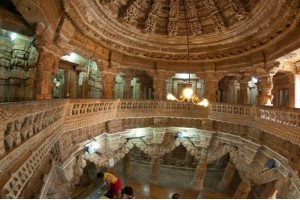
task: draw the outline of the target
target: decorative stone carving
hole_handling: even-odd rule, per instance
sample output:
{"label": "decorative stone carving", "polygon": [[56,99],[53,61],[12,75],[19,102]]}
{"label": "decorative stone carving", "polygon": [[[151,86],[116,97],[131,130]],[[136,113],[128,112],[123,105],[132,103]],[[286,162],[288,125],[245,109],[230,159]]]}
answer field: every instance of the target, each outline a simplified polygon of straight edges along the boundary
{"label": "decorative stone carving", "polygon": [[168,24],[168,33],[170,34],[167,34],[171,37],[175,37],[174,36],[178,35],[178,28],[179,28],[176,21],[170,21]]}
{"label": "decorative stone carving", "polygon": [[190,20],[191,31],[192,29],[193,35],[193,36],[197,36],[201,34],[202,34],[202,27],[200,22],[195,20],[191,21]]}
{"label": "decorative stone carving", "polygon": [[[108,137],[112,144],[111,148],[115,154],[115,161],[120,160],[135,145],[144,152],[151,156],[155,155],[154,141],[160,143],[163,137],[163,132],[167,132],[167,128],[155,128],[157,135],[147,129],[146,133],[138,136],[139,131],[126,135],[128,142],[124,141],[124,137],[117,134],[102,134],[105,129],[105,121],[127,118],[122,121],[129,127],[144,125],[152,126],[155,120],[152,118],[171,116],[176,110],[176,117],[169,118],[162,120],[166,125],[183,121],[182,125],[197,123],[203,119],[216,119],[216,121],[226,122],[227,134],[219,131],[221,127],[217,122],[212,123],[219,133],[214,133],[207,131],[190,132],[191,138],[176,139],[165,146],[161,146],[156,160],[181,144],[198,160],[206,159],[206,164],[228,153],[242,178],[247,178],[253,183],[260,185],[275,181],[281,182],[287,175],[288,179],[294,178],[290,190],[297,191],[288,195],[297,196],[298,179],[293,170],[298,166],[292,166],[288,160],[277,154],[282,163],[281,167],[262,172],[262,167],[266,159],[273,156],[272,152],[266,151],[267,147],[259,149],[251,141],[246,142],[248,131],[247,126],[256,128],[260,130],[266,129],[273,134],[259,133],[251,133],[253,137],[258,136],[257,140],[264,142],[263,138],[270,140],[270,145],[273,141],[279,144],[282,137],[290,153],[297,154],[297,146],[299,142],[297,137],[298,125],[298,112],[289,110],[281,111],[277,109],[262,106],[253,108],[245,105],[213,104],[207,109],[197,107],[193,108],[189,104],[158,101],[107,100],[63,100],[59,101],[27,102],[16,104],[6,104],[0,105],[1,123],[6,125],[2,129],[2,134],[7,129],[10,134],[15,132],[21,139],[22,144],[11,150],[0,162],[1,170],[1,181],[4,174],[10,176],[7,172],[14,161],[20,163],[20,155],[33,150],[32,154],[26,162],[12,174],[2,191],[3,196],[17,198],[20,194],[13,191],[22,191],[30,179],[43,158],[58,140],[63,151],[71,147],[63,157],[69,157],[77,148],[78,141],[84,142],[94,136]],[[220,144],[218,149],[210,152],[210,147],[201,153],[196,147],[193,138],[203,140],[196,134],[204,134],[203,141],[207,139],[210,134],[217,134]],[[104,150],[100,156],[96,154],[91,156],[85,158],[100,166],[106,166],[109,155]],[[22,138],[31,133],[31,129],[36,135],[23,143]],[[252,150],[266,152],[255,156],[251,161]],[[182,117],[187,118],[192,116],[199,119],[194,122],[190,120],[183,120]],[[278,132],[278,126],[284,126],[284,130]],[[151,119],[133,119],[146,116]],[[199,170],[199,178],[200,172],[204,171],[203,165]],[[37,149],[32,150],[37,145],[42,145]],[[200,178],[196,185],[201,185]],[[180,129],[169,128],[176,131]],[[51,107],[56,108],[52,112]],[[280,137],[275,139],[274,135]],[[153,137],[148,137],[151,133]],[[231,145],[221,145],[225,143]],[[275,110],[278,115],[274,114]]]}
{"label": "decorative stone carving", "polygon": [[156,20],[150,15],[146,21],[146,26],[145,30],[148,32],[154,32],[156,28]]}
{"label": "decorative stone carving", "polygon": [[132,4],[126,12],[126,14],[124,18],[124,19],[127,23],[132,24],[134,22],[136,15],[137,17],[137,12],[138,12],[137,8]]}

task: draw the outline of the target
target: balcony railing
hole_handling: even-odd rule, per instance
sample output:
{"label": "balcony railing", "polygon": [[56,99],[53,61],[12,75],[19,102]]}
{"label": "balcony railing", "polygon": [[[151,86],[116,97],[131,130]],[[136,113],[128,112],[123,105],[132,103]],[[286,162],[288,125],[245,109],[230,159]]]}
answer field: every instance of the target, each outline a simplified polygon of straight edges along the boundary
{"label": "balcony railing", "polygon": [[[272,107],[244,105],[228,104],[215,103],[206,108],[187,103],[179,103],[167,101],[141,100],[126,100],[84,99],[52,100],[11,103],[6,103],[0,104],[0,183],[6,183],[6,188],[10,188],[9,194],[13,194],[13,191],[22,191],[23,185],[19,185],[20,181],[20,177],[27,179],[31,177],[38,162],[44,158],[51,148],[63,133],[75,129],[111,120],[129,118],[148,118],[159,117],[205,119],[209,119],[229,123],[240,124],[260,129],[298,145],[300,144],[300,109],[286,109],[284,110]],[[19,177],[13,182],[7,182],[11,177]],[[2,173],[8,170],[15,173],[12,174]],[[18,193],[11,198],[17,197]],[[21,160],[25,162],[18,162]]]}

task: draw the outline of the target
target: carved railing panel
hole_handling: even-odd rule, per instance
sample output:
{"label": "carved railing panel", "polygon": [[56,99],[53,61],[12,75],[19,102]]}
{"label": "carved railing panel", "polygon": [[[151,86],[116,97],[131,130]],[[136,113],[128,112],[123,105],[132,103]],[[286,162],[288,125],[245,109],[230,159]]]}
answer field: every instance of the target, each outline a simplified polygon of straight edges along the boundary
{"label": "carved railing panel", "polygon": [[194,105],[190,103],[179,103],[167,101],[139,100],[140,101],[125,100],[121,100],[118,109],[117,117],[120,118],[143,117],[148,115],[152,117],[173,116],[175,112],[177,117],[200,118],[207,118],[209,109]]}

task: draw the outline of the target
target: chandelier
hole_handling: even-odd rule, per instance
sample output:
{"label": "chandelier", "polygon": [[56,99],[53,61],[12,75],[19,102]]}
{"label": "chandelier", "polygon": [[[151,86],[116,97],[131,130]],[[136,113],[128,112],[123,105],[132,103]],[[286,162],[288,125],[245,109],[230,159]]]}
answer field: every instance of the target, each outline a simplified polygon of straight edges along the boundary
{"label": "chandelier", "polygon": [[188,82],[188,86],[183,89],[182,93],[179,98],[176,98],[173,94],[169,93],[167,96],[167,100],[182,102],[184,101],[191,102],[196,105],[205,106],[205,107],[208,106],[209,103],[207,99],[200,100],[200,98],[195,94],[193,94],[193,91],[190,79],[190,57],[189,38],[187,26],[187,15],[186,17],[187,10],[185,2],[185,0],[183,0],[184,7],[185,23],[186,29],[187,47],[188,65],[188,73],[189,77]]}

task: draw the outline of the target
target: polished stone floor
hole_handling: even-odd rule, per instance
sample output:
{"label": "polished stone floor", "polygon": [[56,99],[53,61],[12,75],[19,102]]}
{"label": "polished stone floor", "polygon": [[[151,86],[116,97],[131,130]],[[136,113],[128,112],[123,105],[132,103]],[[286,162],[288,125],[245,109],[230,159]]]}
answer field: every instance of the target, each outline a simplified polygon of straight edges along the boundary
{"label": "polished stone floor", "polygon": [[[205,179],[204,188],[201,192],[193,190],[191,187],[191,182],[195,173],[195,170],[187,168],[185,169],[174,169],[170,166],[160,167],[160,181],[156,184],[149,183],[149,176],[150,168],[149,163],[142,163],[132,162],[132,168],[131,175],[126,178],[122,176],[122,163],[117,164],[113,170],[114,174],[121,178],[122,182],[122,186],[132,186],[137,197],[138,198],[165,199],[170,198],[173,193],[179,193],[183,199],[195,199],[197,198],[214,199],[231,198],[235,190],[236,186],[233,185],[231,191],[223,192],[218,191],[218,185],[222,177],[224,170],[218,170],[216,169],[208,171]],[[87,186],[81,186],[73,193],[72,198],[86,198],[90,194],[96,189],[96,184],[91,184]]]}

